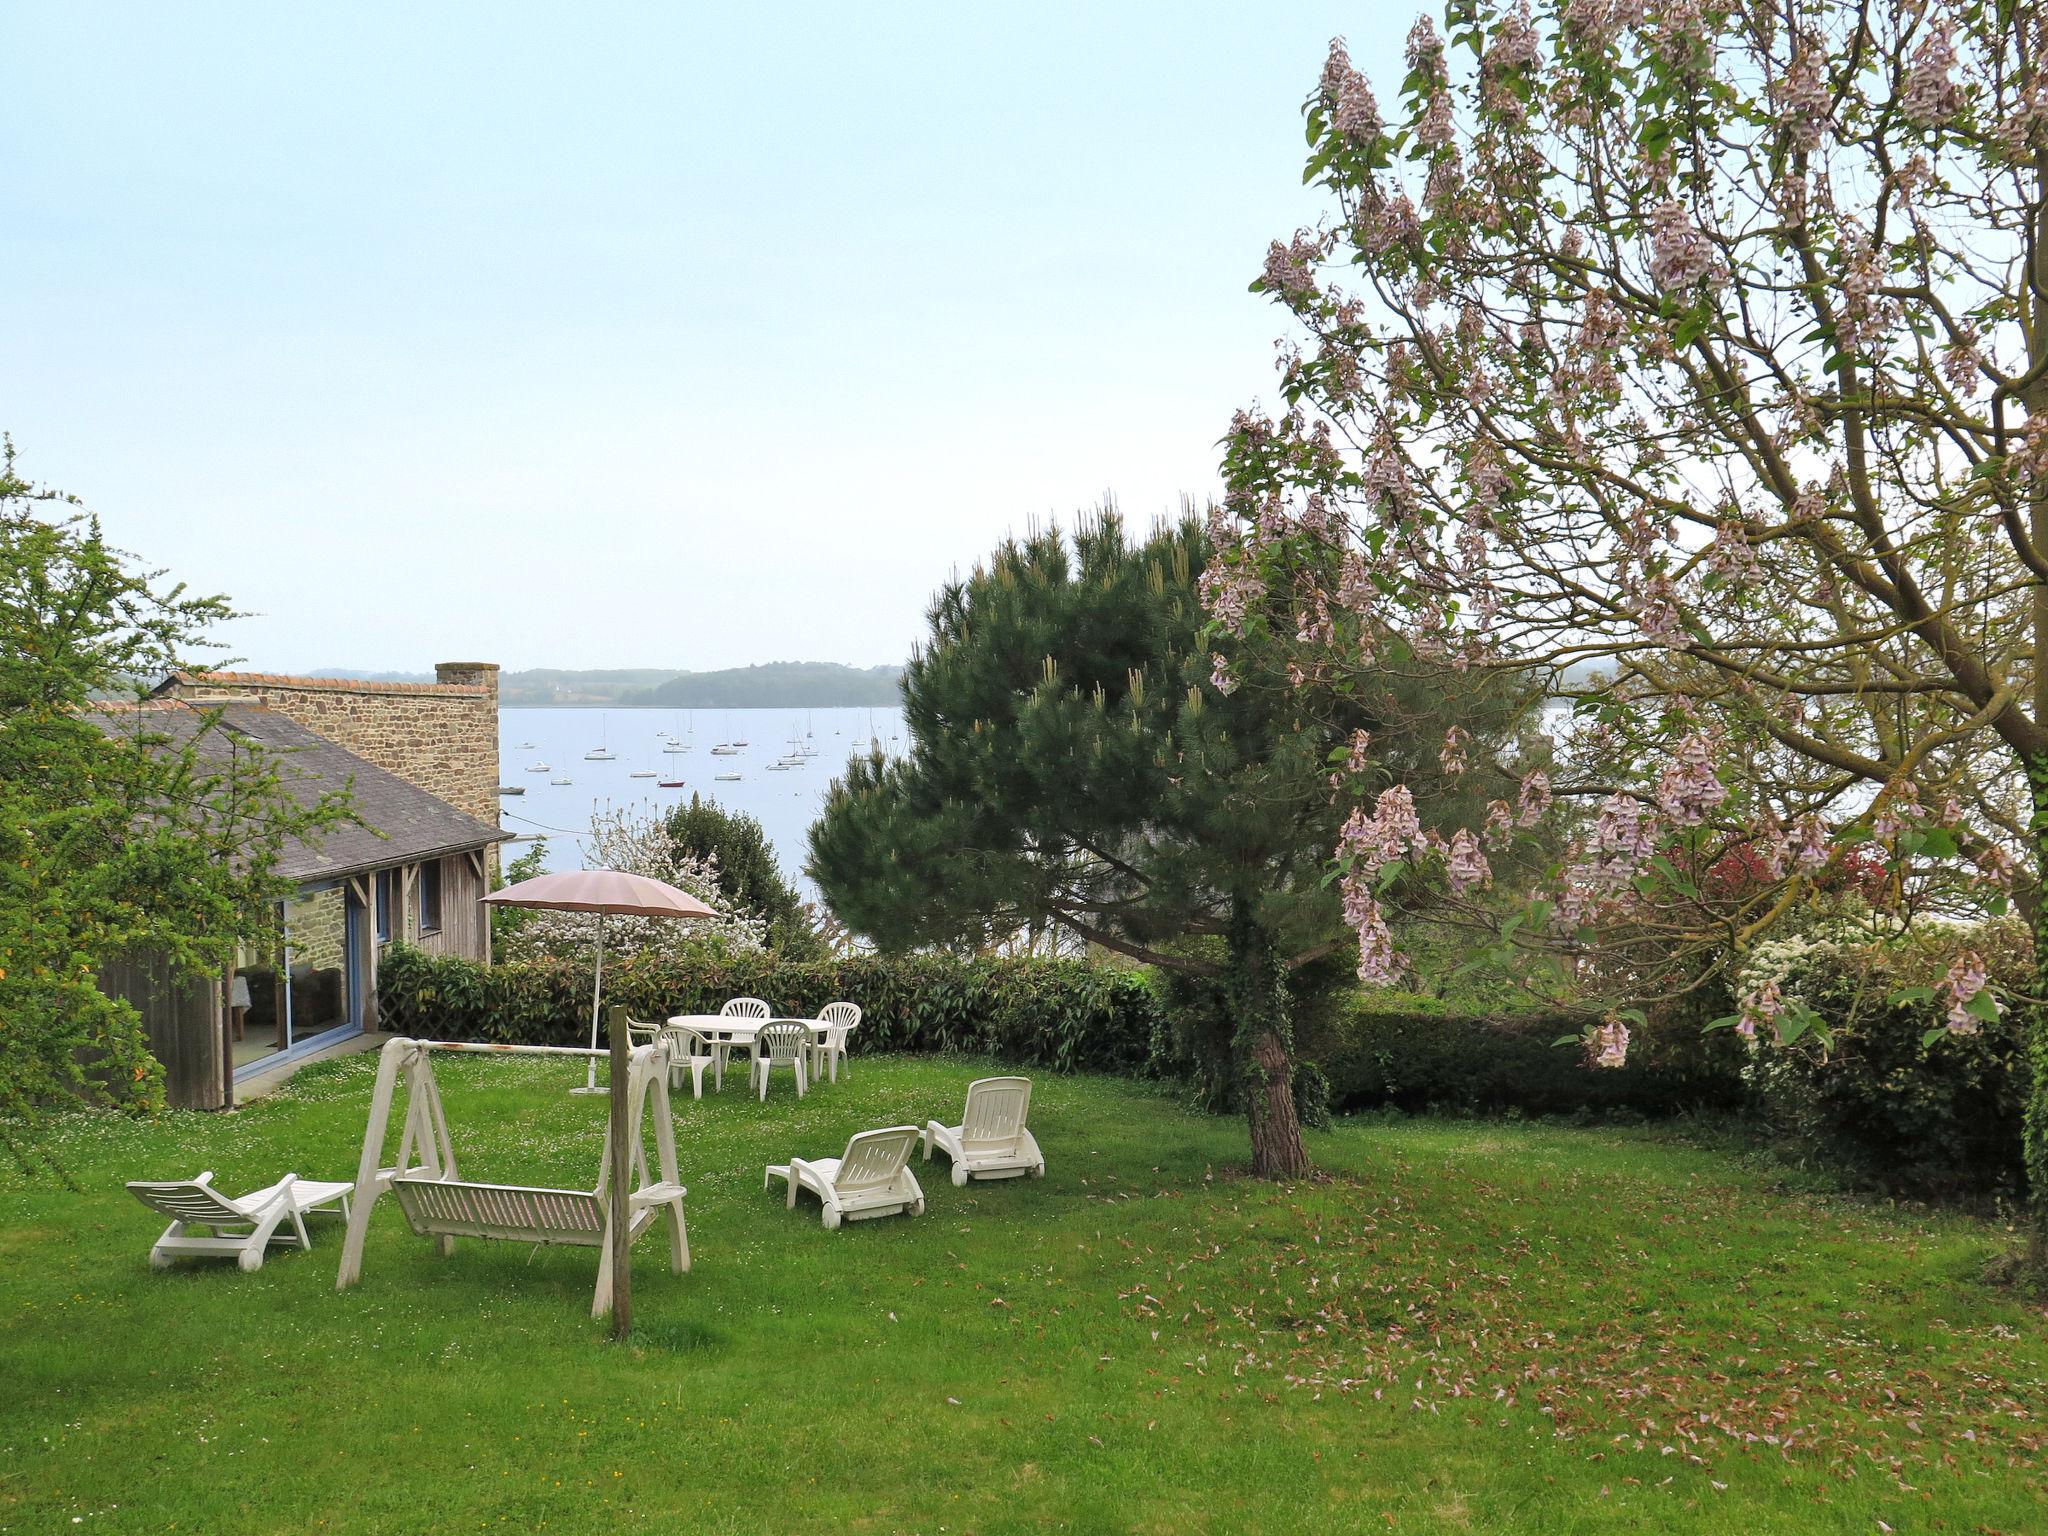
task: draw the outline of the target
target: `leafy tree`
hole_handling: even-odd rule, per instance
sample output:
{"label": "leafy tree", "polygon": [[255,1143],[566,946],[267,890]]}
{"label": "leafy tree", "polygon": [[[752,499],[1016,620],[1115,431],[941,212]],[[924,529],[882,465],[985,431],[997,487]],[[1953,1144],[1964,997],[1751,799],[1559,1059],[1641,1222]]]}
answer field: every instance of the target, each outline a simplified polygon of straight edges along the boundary
{"label": "leafy tree", "polygon": [[[539,837],[515,859],[505,866],[494,889],[499,889],[537,877],[547,872],[547,838]],[[506,906],[491,906],[489,910],[493,944],[502,947],[513,940],[526,920],[535,909]]]}
{"label": "leafy tree", "polygon": [[[1305,635],[1297,673],[1310,690],[1368,663],[1361,646],[1393,630],[1420,648],[1557,668],[1579,709],[1558,789],[1594,808],[1575,849],[1520,914],[1511,943],[1591,962],[1620,934],[1633,982],[1665,970],[1682,987],[1732,967],[1851,858],[1881,864],[1880,908],[1901,928],[1922,912],[2001,904],[2014,881],[2040,941],[2027,1150],[2036,1256],[2048,1256],[2048,718],[2048,163],[2048,14],[2038,5],[1811,0],[1774,7],[1453,0],[1410,32],[1399,103],[1386,110],[1337,44],[1308,103],[1309,175],[1333,196],[1335,217],[1272,247],[1258,284],[1300,323],[1283,382],[1285,413],[1242,412],[1228,443],[1228,485],[1244,538],[1227,559],[1245,612],[1270,599],[1333,622]],[[1968,1033],[1996,1006],[1982,965],[1963,955],[1940,985],[1948,1028]],[[1811,1013],[1758,988],[1731,1020],[1745,1035],[1789,1042],[1814,1025]],[[1336,543],[1359,576],[1342,591],[1275,587],[1303,546]],[[1379,826],[1341,851],[1350,883],[1419,847],[1410,831]],[[1615,1018],[1594,1039],[1602,1060],[1625,1057],[1626,1026]],[[1387,949],[1375,911],[1357,906],[1364,947]]]}
{"label": "leafy tree", "polygon": [[687,805],[679,805],[668,817],[669,833],[679,847],[715,864],[718,887],[732,903],[766,920],[768,947],[796,958],[809,958],[822,952],[810,909],[783,874],[759,820],[744,813],[728,810],[693,793]]}
{"label": "leafy tree", "polygon": [[1192,516],[1134,544],[1112,510],[1063,537],[1057,529],[1001,546],[986,566],[942,589],[930,609],[930,637],[907,667],[903,697],[913,745],[906,758],[855,758],[811,832],[809,869],[837,916],[887,950],[929,945],[984,947],[1053,924],[1090,943],[1209,983],[1224,999],[1232,1032],[1222,1044],[1249,1120],[1255,1169],[1267,1175],[1297,1174],[1309,1165],[1296,1122],[1288,976],[1348,944],[1337,894],[1322,877],[1323,859],[1345,813],[1332,787],[1355,768],[1362,733],[1375,733],[1380,758],[1434,795],[1455,802],[1483,792],[1438,763],[1447,709],[1487,739],[1510,729],[1522,706],[1497,680],[1454,705],[1440,692],[1443,674],[1394,677],[1313,708],[1247,653],[1243,687],[1214,686],[1198,589],[1211,548],[1209,532]]}
{"label": "leafy tree", "polygon": [[286,839],[314,834],[347,814],[338,794],[303,807],[286,792],[278,759],[227,733],[217,711],[179,709],[176,721],[139,703],[138,682],[185,664],[209,627],[232,614],[223,600],[167,587],[106,544],[97,522],[64,496],[32,485],[17,475],[11,441],[0,460],[0,1138],[24,1167],[44,1157],[41,1114],[67,1099],[148,1108],[161,1103],[161,1075],[135,1008],[101,988],[101,966],[129,953],[161,955],[186,974],[219,977],[233,964],[237,941],[261,941],[270,930],[270,904],[290,887],[270,874]]}

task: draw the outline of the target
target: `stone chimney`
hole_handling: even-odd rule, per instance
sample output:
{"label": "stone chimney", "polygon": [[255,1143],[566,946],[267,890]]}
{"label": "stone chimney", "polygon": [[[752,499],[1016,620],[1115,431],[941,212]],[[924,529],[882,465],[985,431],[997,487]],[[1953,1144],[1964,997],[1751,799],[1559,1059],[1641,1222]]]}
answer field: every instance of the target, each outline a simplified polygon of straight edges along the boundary
{"label": "stone chimney", "polygon": [[491,711],[495,715],[497,707],[498,681],[500,669],[499,664],[483,662],[442,662],[434,665],[438,684],[481,687],[487,690],[490,700]]}

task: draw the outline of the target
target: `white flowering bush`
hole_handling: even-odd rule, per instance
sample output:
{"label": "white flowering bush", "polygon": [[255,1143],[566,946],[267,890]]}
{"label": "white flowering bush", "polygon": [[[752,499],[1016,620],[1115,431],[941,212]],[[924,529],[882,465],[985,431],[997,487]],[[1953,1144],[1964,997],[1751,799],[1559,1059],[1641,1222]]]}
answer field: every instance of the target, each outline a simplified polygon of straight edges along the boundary
{"label": "white flowering bush", "polygon": [[[767,925],[760,915],[731,901],[720,889],[716,856],[700,857],[676,843],[664,818],[608,807],[594,813],[585,849],[585,866],[653,878],[682,890],[715,908],[716,919],[700,920],[615,916],[605,920],[606,953],[611,956],[649,955],[682,958],[712,954],[738,954],[763,948]],[[589,960],[595,954],[598,921],[589,913],[534,910],[505,941],[504,954],[509,960],[543,956]]]}

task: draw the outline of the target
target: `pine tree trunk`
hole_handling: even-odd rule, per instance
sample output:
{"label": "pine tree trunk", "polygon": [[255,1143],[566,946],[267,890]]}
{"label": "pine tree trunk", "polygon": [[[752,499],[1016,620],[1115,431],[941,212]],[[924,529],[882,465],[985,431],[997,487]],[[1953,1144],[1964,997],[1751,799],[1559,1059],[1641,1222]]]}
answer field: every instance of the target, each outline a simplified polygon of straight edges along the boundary
{"label": "pine tree trunk", "polygon": [[1254,1174],[1270,1178],[1294,1178],[1310,1172],[1311,1165],[1302,1139],[1293,1093],[1292,1031],[1284,975],[1272,935],[1258,923],[1250,898],[1234,898],[1228,932],[1229,955],[1226,994],[1234,1024],[1234,1049],[1250,1132]]}

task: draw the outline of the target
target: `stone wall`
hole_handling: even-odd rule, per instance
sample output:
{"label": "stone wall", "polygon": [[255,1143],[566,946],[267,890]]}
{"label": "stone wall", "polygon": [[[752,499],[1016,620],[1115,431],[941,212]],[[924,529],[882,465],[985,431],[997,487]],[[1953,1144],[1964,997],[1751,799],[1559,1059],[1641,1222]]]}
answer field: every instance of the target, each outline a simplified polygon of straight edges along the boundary
{"label": "stone wall", "polygon": [[286,923],[291,962],[294,966],[307,965],[317,970],[340,970],[345,960],[346,913],[344,893],[337,887],[290,899],[286,905]]}
{"label": "stone wall", "polygon": [[498,824],[498,666],[488,663],[440,663],[434,685],[308,678],[256,673],[179,673],[164,691],[186,699],[229,694],[249,697],[492,826]]}

